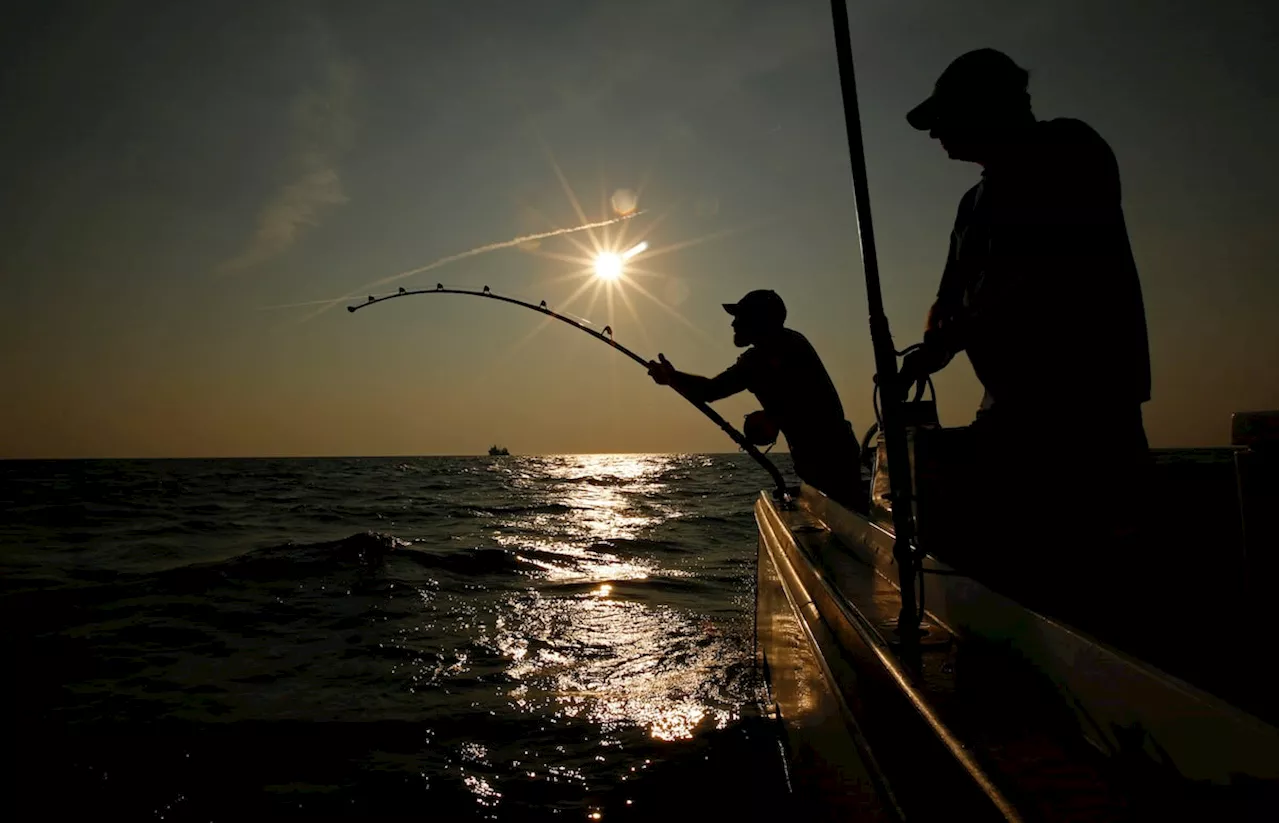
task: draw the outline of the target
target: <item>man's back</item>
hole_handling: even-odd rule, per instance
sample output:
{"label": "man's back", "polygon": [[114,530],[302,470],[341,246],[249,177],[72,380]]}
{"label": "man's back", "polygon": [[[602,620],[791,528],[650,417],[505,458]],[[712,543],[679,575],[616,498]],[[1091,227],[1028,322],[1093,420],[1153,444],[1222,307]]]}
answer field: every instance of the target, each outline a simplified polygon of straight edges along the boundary
{"label": "man's back", "polygon": [[747,349],[732,366],[712,378],[677,371],[662,354],[648,366],[655,382],[673,387],[690,399],[708,403],[750,390],[760,402],[767,417],[784,434],[793,457],[795,470],[806,482],[847,505],[859,507],[866,502],[860,488],[857,440],[845,416],[838,394],[817,353],[801,333],[785,328],[786,308],[780,297],[771,290],[756,290],[724,308],[733,318],[734,344]]}
{"label": "man's back", "polygon": [[988,392],[987,405],[1034,408],[1044,411],[1103,406],[1135,407],[1150,398],[1150,366],[1141,289],[1124,222],[1117,162],[1105,141],[1084,123],[1071,119],[1035,123],[1015,149],[985,171],[983,180],[962,199],[939,298],[961,304],[971,319],[966,345],[974,370]]}
{"label": "man's back", "polygon": [[764,409],[783,431],[792,450],[820,447],[846,425],[842,404],[829,375],[813,347],[803,335],[791,329],[784,328],[749,348],[729,370],[744,381],[744,386],[756,396]]}

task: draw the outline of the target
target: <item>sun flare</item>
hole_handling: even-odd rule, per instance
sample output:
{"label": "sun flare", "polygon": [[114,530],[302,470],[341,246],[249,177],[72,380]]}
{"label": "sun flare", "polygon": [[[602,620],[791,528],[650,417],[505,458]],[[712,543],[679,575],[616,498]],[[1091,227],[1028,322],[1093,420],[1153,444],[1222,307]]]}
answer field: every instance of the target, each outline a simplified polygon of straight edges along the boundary
{"label": "sun flare", "polygon": [[[643,298],[704,338],[711,339],[711,334],[685,317],[677,307],[688,297],[688,288],[681,279],[653,269],[650,261],[685,248],[734,233],[742,229],[726,229],[657,248],[645,237],[668,216],[662,214],[639,230],[639,236],[627,237],[639,225],[631,220],[646,212],[637,208],[640,191],[618,190],[610,202],[615,219],[600,225],[591,222],[559,166],[548,152],[553,167],[577,217],[584,225],[590,224],[585,243],[565,232],[565,241],[572,245],[577,253],[530,247],[523,250],[540,257],[570,264],[575,268],[552,280],[576,281],[576,287],[557,302],[557,311],[566,312],[582,299],[586,307],[577,310],[586,316],[573,318],[584,325],[595,325],[591,318],[601,313],[606,317],[599,327],[608,330],[610,337],[628,320],[618,315],[616,308],[624,308],[634,323],[621,328],[639,335],[646,345],[652,348],[638,304]],[[517,345],[522,347],[545,323]],[[603,312],[596,311],[597,302],[605,302]],[[548,226],[557,224],[547,219]]]}
{"label": "sun flare", "polygon": [[620,255],[610,252],[602,252],[595,257],[594,264],[594,270],[597,277],[607,281],[615,281],[619,279],[622,273],[623,265],[623,259]]}

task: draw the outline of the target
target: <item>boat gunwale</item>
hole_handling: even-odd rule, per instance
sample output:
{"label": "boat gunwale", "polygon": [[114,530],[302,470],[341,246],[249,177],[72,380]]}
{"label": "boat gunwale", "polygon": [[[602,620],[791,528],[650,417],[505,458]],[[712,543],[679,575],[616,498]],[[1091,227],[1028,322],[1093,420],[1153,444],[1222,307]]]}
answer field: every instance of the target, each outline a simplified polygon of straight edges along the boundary
{"label": "boat gunwale", "polygon": [[[1276,782],[1277,728],[1218,697],[1104,643],[1075,628],[1028,609],[929,555],[924,562],[926,617],[961,639],[968,635],[1007,643],[1053,684],[1062,698],[1080,717],[1086,740],[1105,754],[1114,755],[1125,747],[1114,731],[1139,728],[1144,732],[1143,753],[1150,759],[1171,761],[1184,779],[1230,785],[1238,775]],[[900,591],[894,570],[891,533],[865,516],[846,509],[811,487],[803,485],[799,507],[824,525],[855,558],[871,567],[894,591]],[[1231,756],[1200,757],[1191,732],[1177,729],[1160,741],[1152,731],[1153,704],[1188,704],[1200,710],[1168,713],[1188,728],[1199,714],[1201,724],[1229,721],[1237,744],[1243,739],[1253,741],[1252,756],[1241,756],[1240,745],[1226,746]],[[1164,700],[1110,701],[1087,695],[1101,690],[1090,685],[1079,669],[1096,669],[1100,668],[1128,675],[1122,679],[1150,697],[1164,695]],[[974,614],[974,600],[1005,614],[1004,621]],[[947,609],[953,599],[962,603],[953,616]],[[859,609],[836,591],[846,608]],[[966,598],[957,594],[961,586],[970,589]],[[1015,623],[1031,621],[1019,632]],[[1081,667],[1081,657],[1092,658]],[[1071,647],[1063,654],[1059,647]]]}
{"label": "boat gunwale", "polygon": [[[798,609],[812,605],[847,657],[854,650],[848,641],[852,640],[868,653],[857,656],[867,658],[866,665],[853,667],[861,677],[878,671],[909,712],[921,722],[939,752],[956,769],[953,784],[961,778],[982,802],[989,817],[1016,822],[1022,819],[1016,807],[966,748],[932,710],[927,700],[910,683],[910,679],[887,649],[886,641],[858,610],[846,601],[827,579],[821,567],[814,564],[776,508],[768,493],[762,493],[755,506],[757,522],[764,538],[766,529],[772,545],[776,545],[795,582],[807,597],[802,604],[799,597],[789,593],[788,599]],[[769,552],[769,562],[774,562],[774,551]],[[936,773],[932,776],[935,781],[944,779]]]}
{"label": "boat gunwale", "polygon": [[[855,748],[863,759],[870,777],[881,795],[888,812],[899,820],[908,820],[854,713],[841,691],[838,677],[821,651],[824,644],[816,634],[804,611],[806,606],[812,606],[818,611],[816,603],[811,599],[801,603],[797,598],[797,592],[792,591],[793,586],[803,593],[808,593],[794,565],[786,554],[776,555],[770,550],[769,558],[776,570],[783,595],[793,612],[798,626],[813,650],[824,680],[838,703],[841,717],[848,727]],[[762,529],[767,529],[772,537],[779,526],[790,536],[784,525],[767,518],[757,522]],[[829,642],[837,645],[838,639],[829,627],[824,627],[831,636]],[[819,623],[825,623],[817,613]],[[770,511],[776,519],[776,512]]]}

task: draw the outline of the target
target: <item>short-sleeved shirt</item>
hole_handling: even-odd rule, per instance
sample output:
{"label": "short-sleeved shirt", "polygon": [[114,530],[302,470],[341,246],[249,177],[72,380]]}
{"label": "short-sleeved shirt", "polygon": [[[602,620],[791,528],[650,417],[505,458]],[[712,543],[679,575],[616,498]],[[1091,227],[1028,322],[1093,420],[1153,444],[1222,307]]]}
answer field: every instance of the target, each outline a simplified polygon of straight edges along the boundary
{"label": "short-sleeved shirt", "polygon": [[802,463],[826,462],[827,453],[846,462],[851,427],[845,418],[840,399],[827,371],[813,347],[803,335],[791,329],[784,329],[747,349],[732,366],[713,379],[718,393],[723,396],[747,389],[756,396],[765,412],[780,426],[803,477]]}
{"label": "short-sleeved shirt", "polygon": [[958,320],[948,343],[953,353],[965,349],[986,392],[983,408],[1064,410],[1068,408],[1134,407],[1150,399],[1151,381],[1147,331],[1140,283],[1122,211],[1118,166],[1110,147],[1093,129],[1078,120],[1063,119],[1036,123],[1010,155],[985,170],[983,177],[961,200],[938,297],[941,304],[952,307]]}

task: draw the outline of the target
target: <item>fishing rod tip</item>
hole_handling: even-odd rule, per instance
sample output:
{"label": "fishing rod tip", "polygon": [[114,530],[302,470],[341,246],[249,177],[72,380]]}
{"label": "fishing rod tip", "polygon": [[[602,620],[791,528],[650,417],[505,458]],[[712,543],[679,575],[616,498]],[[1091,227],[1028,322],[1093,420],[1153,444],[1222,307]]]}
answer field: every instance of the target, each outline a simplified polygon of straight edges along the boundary
{"label": "fishing rod tip", "polygon": [[357,307],[353,305],[349,305],[348,307],[347,305],[347,310],[352,313],[356,312]]}

